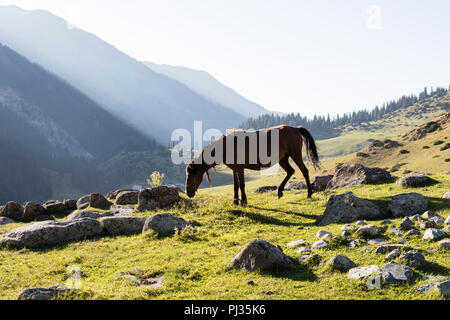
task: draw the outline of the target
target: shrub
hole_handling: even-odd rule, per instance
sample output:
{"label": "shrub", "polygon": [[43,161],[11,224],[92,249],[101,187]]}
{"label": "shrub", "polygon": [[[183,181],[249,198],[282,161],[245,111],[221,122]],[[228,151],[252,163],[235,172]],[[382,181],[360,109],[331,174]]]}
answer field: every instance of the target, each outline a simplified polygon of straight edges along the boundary
{"label": "shrub", "polygon": [[165,174],[157,171],[155,171],[150,175],[150,179],[147,179],[147,183],[151,186],[153,187],[157,187],[161,186],[163,181],[165,177]]}

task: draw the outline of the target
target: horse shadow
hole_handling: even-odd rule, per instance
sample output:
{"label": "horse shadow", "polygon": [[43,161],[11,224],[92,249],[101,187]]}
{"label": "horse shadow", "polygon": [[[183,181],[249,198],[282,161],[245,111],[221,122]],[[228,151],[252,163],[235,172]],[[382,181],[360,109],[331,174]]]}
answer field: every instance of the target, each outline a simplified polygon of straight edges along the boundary
{"label": "horse shadow", "polygon": [[246,217],[256,222],[258,222],[264,224],[269,224],[281,226],[297,226],[304,225],[304,223],[296,223],[285,221],[280,220],[276,218],[267,216],[257,213],[251,213],[236,209],[235,209],[227,211],[231,214],[235,216],[242,217]]}

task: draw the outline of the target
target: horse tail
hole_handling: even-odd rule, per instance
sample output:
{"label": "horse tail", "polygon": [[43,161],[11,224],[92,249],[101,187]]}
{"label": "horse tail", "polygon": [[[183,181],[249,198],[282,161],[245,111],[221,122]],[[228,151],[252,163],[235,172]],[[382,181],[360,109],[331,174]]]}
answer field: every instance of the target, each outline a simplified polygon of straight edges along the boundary
{"label": "horse tail", "polygon": [[307,153],[307,157],[309,161],[313,166],[314,168],[319,169],[320,169],[320,163],[316,145],[315,141],[310,132],[306,129],[302,127],[298,127],[298,129],[302,138],[305,143],[305,145]]}

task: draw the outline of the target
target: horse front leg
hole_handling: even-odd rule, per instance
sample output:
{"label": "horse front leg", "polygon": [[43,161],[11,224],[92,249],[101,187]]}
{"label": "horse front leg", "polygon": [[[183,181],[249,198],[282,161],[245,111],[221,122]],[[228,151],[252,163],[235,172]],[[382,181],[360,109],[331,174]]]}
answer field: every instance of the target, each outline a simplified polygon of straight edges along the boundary
{"label": "horse front leg", "polygon": [[245,184],[244,169],[240,169],[238,172],[239,188],[240,186],[241,194],[241,206],[247,206],[247,199],[245,189]]}
{"label": "horse front leg", "polygon": [[233,170],[234,189],[234,202],[233,200],[234,205],[239,205],[239,181],[237,172]]}
{"label": "horse front leg", "polygon": [[295,172],[295,171],[289,163],[289,156],[285,156],[280,160],[279,165],[286,171],[287,175],[282,182],[278,188],[278,197],[279,199],[283,197],[283,193],[285,186],[289,180]]}

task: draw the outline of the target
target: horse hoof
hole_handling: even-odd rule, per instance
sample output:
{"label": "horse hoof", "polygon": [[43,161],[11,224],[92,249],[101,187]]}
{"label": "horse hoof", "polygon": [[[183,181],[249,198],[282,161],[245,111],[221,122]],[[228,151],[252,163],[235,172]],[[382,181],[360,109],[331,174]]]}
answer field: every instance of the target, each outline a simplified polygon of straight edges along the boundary
{"label": "horse hoof", "polygon": [[241,206],[243,207],[247,207],[247,202],[245,201],[243,202],[241,202]]}
{"label": "horse hoof", "polygon": [[281,199],[283,196],[283,192],[279,192],[278,195],[278,199]]}
{"label": "horse hoof", "polygon": [[234,200],[233,203],[235,205],[239,205],[239,200]]}

